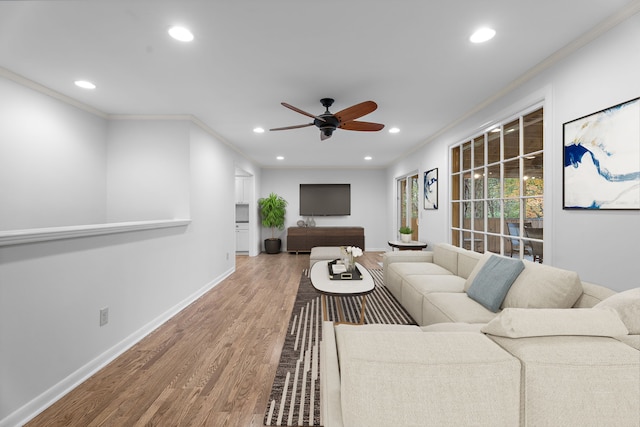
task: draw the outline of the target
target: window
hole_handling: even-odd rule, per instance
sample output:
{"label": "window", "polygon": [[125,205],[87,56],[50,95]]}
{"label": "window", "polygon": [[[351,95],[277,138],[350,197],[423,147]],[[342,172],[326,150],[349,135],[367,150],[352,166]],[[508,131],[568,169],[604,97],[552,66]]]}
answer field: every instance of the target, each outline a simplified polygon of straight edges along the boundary
{"label": "window", "polygon": [[465,141],[451,148],[451,240],[453,245],[481,252],[488,251],[542,262],[544,189],[543,170],[543,109],[539,108],[534,111],[522,114],[514,119],[496,126],[482,134]]}

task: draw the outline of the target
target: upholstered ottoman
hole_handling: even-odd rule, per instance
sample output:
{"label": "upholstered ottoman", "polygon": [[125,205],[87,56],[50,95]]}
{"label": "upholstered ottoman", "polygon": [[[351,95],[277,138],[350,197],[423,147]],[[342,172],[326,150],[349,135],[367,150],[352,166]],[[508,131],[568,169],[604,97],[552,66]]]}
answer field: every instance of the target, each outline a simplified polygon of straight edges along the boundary
{"label": "upholstered ottoman", "polygon": [[319,261],[329,261],[341,258],[342,257],[341,248],[339,247],[329,247],[319,246],[311,248],[310,259],[310,263],[309,268],[313,267],[314,264]]}

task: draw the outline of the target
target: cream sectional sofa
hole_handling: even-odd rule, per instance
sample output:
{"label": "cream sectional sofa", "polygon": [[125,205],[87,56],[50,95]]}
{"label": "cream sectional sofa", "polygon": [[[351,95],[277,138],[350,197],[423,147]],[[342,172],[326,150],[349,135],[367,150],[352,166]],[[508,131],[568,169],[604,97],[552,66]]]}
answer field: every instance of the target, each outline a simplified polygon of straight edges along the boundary
{"label": "cream sectional sofa", "polygon": [[[479,269],[491,254],[482,254],[446,244],[436,244],[433,251],[402,251],[385,253],[383,257],[384,284],[420,326],[446,322],[459,322],[485,324],[497,315],[469,297],[466,293]],[[503,303],[505,307],[534,308],[589,308],[616,292],[605,287],[580,281],[577,273],[524,260],[524,270],[510,288]]]}
{"label": "cream sectional sofa", "polygon": [[[636,427],[640,424],[640,351],[610,336],[575,335],[506,337],[446,328],[453,324],[442,324],[439,331],[412,326],[375,325],[353,326],[324,322],[320,352],[321,420],[324,427],[387,426],[471,426],[504,427],[527,426],[599,427],[603,426]],[[599,332],[606,335],[619,334],[619,325],[609,325],[611,332]]]}
{"label": "cream sectional sofa", "polygon": [[499,310],[492,312],[465,294],[490,257],[446,245],[436,245],[433,252],[395,252],[384,255],[385,284],[421,326],[377,325],[351,326],[323,322],[320,358],[322,424],[326,427],[399,425],[404,426],[595,426],[610,425],[636,427],[640,425],[640,288],[618,294],[601,286],[580,282],[577,274],[547,266],[526,263],[504,298]]}

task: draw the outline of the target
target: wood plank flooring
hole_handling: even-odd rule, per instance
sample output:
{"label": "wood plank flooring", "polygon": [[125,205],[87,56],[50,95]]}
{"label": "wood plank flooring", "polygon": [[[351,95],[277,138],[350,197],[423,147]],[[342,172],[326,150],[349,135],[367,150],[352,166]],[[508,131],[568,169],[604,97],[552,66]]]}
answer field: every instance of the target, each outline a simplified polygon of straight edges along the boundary
{"label": "wood plank flooring", "polygon": [[[302,271],[309,266],[309,254],[280,254],[274,255],[261,254],[256,257],[236,256],[236,272],[31,421],[28,426],[263,426],[263,417],[282,347]],[[381,259],[379,252],[368,252],[357,261],[369,268],[379,268],[378,263]]]}

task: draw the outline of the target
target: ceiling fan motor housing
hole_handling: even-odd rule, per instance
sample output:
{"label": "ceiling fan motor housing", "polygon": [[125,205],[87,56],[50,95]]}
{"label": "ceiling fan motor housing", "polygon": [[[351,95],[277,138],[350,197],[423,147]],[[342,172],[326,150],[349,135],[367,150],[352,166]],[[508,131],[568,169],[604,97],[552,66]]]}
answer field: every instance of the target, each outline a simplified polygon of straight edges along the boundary
{"label": "ceiling fan motor housing", "polygon": [[320,129],[326,136],[331,136],[334,130],[339,126],[339,122],[337,118],[333,114],[329,113],[325,113],[319,116],[321,118],[325,120],[323,121],[314,118],[314,125]]}
{"label": "ceiling fan motor housing", "polygon": [[380,131],[384,126],[383,124],[358,121],[356,119],[372,112],[377,109],[377,104],[372,101],[365,101],[342,110],[337,113],[337,115],[330,113],[329,108],[334,104],[334,99],[330,98],[322,98],[320,101],[325,108],[325,112],[320,115],[314,115],[291,105],[285,102],[280,102],[283,106],[301,114],[314,119],[312,123],[269,129],[273,131],[295,129],[310,126],[316,126],[321,132],[321,141],[329,138],[337,128],[355,131]]}

